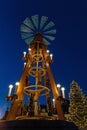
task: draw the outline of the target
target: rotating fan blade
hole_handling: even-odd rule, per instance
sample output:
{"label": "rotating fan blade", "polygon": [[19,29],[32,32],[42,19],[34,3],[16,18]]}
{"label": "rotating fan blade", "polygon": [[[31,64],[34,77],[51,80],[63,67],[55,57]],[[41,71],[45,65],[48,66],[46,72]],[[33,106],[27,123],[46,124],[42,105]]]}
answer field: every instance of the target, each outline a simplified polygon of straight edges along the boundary
{"label": "rotating fan blade", "polygon": [[35,30],[34,25],[33,25],[31,20],[27,17],[24,21],[23,23],[29,27],[30,29]]}
{"label": "rotating fan blade", "polygon": [[47,21],[48,19],[48,17],[44,16],[41,17],[40,25],[40,29],[42,29],[42,28]]}
{"label": "rotating fan blade", "polygon": [[50,22],[44,27],[43,31],[47,30],[54,26],[55,25],[52,21]]}
{"label": "rotating fan blade", "polygon": [[35,15],[31,17],[34,24],[36,28],[37,29],[38,29],[39,21],[39,15]]}
{"label": "rotating fan blade", "polygon": [[46,34],[56,34],[56,29],[52,30],[48,31],[42,33]]}
{"label": "rotating fan blade", "polygon": [[28,17],[24,20],[22,25],[21,26],[20,30],[21,32],[21,36],[23,40],[24,38],[24,41],[28,44],[30,44],[38,32],[39,33],[40,33],[42,37],[45,44],[47,45],[51,44],[49,43],[55,39],[55,36],[52,35],[56,34],[56,29],[54,27],[55,23],[54,25],[54,22],[50,21],[48,21],[48,17],[44,16],[40,17],[38,16],[40,15],[36,14],[30,17],[30,18]]}
{"label": "rotating fan blade", "polygon": [[34,37],[30,37],[30,38],[25,39],[25,41],[28,45],[33,41]]}
{"label": "rotating fan blade", "polygon": [[31,34],[22,32],[21,35],[22,39],[25,39],[33,36],[34,34],[29,33]]}
{"label": "rotating fan blade", "polygon": [[44,35],[44,37],[52,41],[55,40],[55,37],[46,35]]}
{"label": "rotating fan blade", "polygon": [[44,38],[43,37],[43,41],[44,41],[46,45],[50,45],[50,42]]}
{"label": "rotating fan blade", "polygon": [[28,33],[33,32],[31,29],[22,24],[21,27],[21,32],[30,32]]}

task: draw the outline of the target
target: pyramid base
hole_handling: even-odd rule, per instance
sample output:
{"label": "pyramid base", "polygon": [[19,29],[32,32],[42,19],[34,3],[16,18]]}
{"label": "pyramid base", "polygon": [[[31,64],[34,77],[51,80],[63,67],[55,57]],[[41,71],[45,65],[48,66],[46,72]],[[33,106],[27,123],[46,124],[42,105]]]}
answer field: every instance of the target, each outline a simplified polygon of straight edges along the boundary
{"label": "pyramid base", "polygon": [[79,130],[75,124],[71,122],[64,121],[58,120],[44,120],[30,119],[24,119],[26,120],[21,120],[7,121],[0,122],[0,130],[22,130],[20,129],[25,130],[29,130],[30,129],[31,130],[31,127],[33,129],[34,128],[39,129],[40,127],[40,130],[43,128],[45,129],[54,130],[54,129],[57,130]]}

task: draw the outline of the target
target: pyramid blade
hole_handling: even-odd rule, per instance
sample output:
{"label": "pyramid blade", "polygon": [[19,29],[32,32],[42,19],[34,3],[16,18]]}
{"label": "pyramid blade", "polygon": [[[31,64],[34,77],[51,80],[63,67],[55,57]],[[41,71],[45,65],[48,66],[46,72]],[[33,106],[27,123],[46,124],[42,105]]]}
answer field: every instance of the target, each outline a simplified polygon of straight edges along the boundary
{"label": "pyramid blade", "polygon": [[52,41],[56,38],[53,36],[44,35],[44,37]]}
{"label": "pyramid blade", "polygon": [[54,26],[55,24],[51,21],[44,27],[43,31],[47,30]]}
{"label": "pyramid blade", "polygon": [[22,40],[23,39],[30,38],[28,37],[34,36],[34,34],[28,33],[21,33]]}
{"label": "pyramid blade", "polygon": [[44,34],[56,34],[56,29],[55,29],[48,31],[44,32]]}
{"label": "pyramid blade", "polygon": [[41,17],[40,25],[40,29],[42,29],[42,28],[47,21],[48,19],[48,17],[44,16]]}
{"label": "pyramid blade", "polygon": [[35,30],[34,25],[33,25],[31,20],[27,17],[24,21],[23,23],[29,27],[31,29]]}
{"label": "pyramid blade", "polygon": [[25,39],[25,42],[29,45],[32,41],[34,38],[35,37],[31,37],[27,39]]}
{"label": "pyramid blade", "polygon": [[31,29],[22,24],[20,29],[22,33],[23,32],[33,32]]}
{"label": "pyramid blade", "polygon": [[32,20],[36,28],[37,29],[38,29],[39,21],[39,15],[35,15],[31,17]]}
{"label": "pyramid blade", "polygon": [[43,37],[43,41],[44,41],[46,45],[50,45],[50,42],[44,38]]}

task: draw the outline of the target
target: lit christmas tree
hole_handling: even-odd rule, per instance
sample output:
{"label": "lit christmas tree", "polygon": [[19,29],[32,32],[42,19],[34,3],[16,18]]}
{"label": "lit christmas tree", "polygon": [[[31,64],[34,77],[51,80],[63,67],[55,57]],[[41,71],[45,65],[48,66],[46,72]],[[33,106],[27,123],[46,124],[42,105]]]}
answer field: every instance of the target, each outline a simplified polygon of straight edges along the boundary
{"label": "lit christmas tree", "polygon": [[70,94],[69,92],[70,99],[69,114],[69,119],[68,120],[73,122],[77,125],[79,129],[83,130],[87,130],[87,98],[83,93],[79,86],[78,85],[74,80],[71,84],[70,89]]}

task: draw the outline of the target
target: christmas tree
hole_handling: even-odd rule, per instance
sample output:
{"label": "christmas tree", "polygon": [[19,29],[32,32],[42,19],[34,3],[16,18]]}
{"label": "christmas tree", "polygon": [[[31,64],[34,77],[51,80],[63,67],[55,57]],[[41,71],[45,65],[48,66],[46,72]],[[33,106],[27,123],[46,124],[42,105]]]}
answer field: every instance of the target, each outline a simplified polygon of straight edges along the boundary
{"label": "christmas tree", "polygon": [[69,112],[69,116],[68,120],[73,122],[77,125],[79,129],[83,130],[87,130],[87,98],[83,93],[81,89],[78,84],[74,81],[73,81],[70,86],[70,90],[69,95],[70,99]]}

